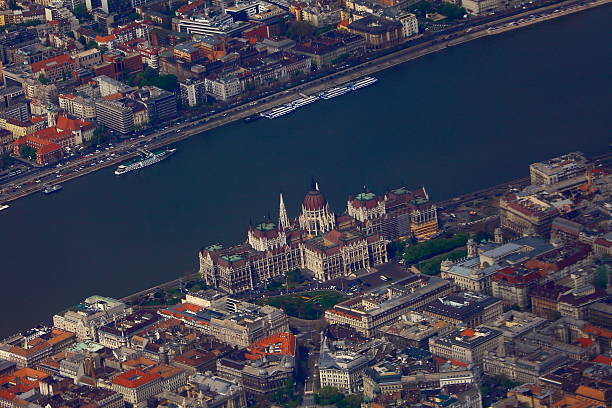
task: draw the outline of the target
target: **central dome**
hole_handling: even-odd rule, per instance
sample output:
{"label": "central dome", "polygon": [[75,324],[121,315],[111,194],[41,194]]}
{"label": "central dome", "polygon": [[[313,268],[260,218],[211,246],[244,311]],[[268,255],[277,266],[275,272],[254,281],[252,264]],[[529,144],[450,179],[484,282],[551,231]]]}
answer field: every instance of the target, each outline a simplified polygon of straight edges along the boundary
{"label": "central dome", "polygon": [[311,211],[321,210],[325,208],[327,204],[327,202],[325,198],[321,192],[317,190],[313,189],[307,193],[304,199],[303,204],[304,209]]}

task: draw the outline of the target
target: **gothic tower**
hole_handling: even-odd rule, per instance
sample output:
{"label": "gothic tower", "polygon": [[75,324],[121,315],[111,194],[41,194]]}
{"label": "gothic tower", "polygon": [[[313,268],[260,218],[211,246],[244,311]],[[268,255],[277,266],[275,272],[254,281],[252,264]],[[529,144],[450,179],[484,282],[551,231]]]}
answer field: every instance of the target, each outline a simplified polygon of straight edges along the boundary
{"label": "gothic tower", "polygon": [[283,195],[281,192],[280,196],[279,215],[279,221],[278,226],[279,230],[284,230],[289,229],[290,225],[284,201]]}

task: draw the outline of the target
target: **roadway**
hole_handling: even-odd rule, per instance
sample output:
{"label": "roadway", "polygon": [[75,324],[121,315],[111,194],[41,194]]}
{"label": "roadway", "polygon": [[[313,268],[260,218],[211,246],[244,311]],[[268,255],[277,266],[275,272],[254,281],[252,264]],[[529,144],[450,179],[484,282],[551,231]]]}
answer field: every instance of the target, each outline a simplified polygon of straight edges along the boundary
{"label": "roadway", "polygon": [[[302,94],[314,94],[331,87],[337,86],[440,50],[482,37],[525,26],[608,3],[612,0],[598,0],[589,2],[570,0],[520,12],[513,11],[513,15],[486,22],[457,32],[442,34],[430,40],[425,41],[421,38],[405,42],[408,47],[353,66],[347,67],[321,77],[269,95],[264,95],[256,100],[232,106],[222,112],[207,114],[203,117],[183,121],[173,126],[168,126],[148,135],[141,135],[97,150],[82,157],[64,160],[60,167],[33,168],[7,177],[0,177],[0,202],[9,202],[41,190],[43,185],[62,183],[109,166],[113,166],[138,155],[137,148],[157,149],[238,120],[255,115],[296,99]],[[421,44],[409,46],[416,41]]]}

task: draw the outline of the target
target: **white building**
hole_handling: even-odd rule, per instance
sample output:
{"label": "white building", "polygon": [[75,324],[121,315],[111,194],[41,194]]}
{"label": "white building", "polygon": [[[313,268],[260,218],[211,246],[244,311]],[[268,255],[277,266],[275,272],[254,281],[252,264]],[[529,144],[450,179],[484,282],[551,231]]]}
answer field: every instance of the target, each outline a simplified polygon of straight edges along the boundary
{"label": "white building", "polygon": [[234,75],[226,75],[228,76],[214,78],[210,77],[205,78],[205,84],[206,94],[213,96],[216,100],[226,101],[242,93],[243,91],[243,85],[239,79]]}
{"label": "white building", "polygon": [[224,13],[217,14],[209,13],[203,13],[195,15],[171,20],[175,31],[192,34],[207,35],[211,35],[223,37],[227,37],[234,36],[249,27],[250,24],[243,22],[235,22],[230,14]]}
{"label": "white building", "polygon": [[84,120],[94,120],[96,117],[95,103],[93,99],[85,98],[79,95],[67,94],[61,94],[58,99],[60,108],[64,110],[68,113]]}
{"label": "white building", "polygon": [[398,20],[402,25],[402,33],[403,37],[407,38],[412,36],[418,34],[419,30],[417,16],[411,13],[407,13],[399,17]]}
{"label": "white building", "polygon": [[132,90],[135,88],[130,87],[122,82],[115,80],[105,75],[100,75],[95,78],[95,80],[99,85],[100,94],[102,97],[114,94],[121,92],[124,93]]}
{"label": "white building", "polygon": [[319,369],[320,383],[321,387],[334,387],[345,393],[353,393],[358,392],[363,383],[363,373],[372,359],[366,354],[362,354],[352,350],[341,348],[324,337],[321,346],[319,358]]}
{"label": "white building", "polygon": [[193,79],[189,78],[184,82],[179,83],[180,87],[181,97],[182,102],[187,105],[191,107],[196,106],[206,101],[206,90],[205,81],[198,79]]}
{"label": "white building", "polygon": [[129,308],[122,302],[111,298],[95,295],[89,297],[82,302],[68,310],[62,315],[56,314],[53,318],[54,327],[64,330],[75,333],[79,341],[97,339],[97,330],[114,319],[120,319],[131,313],[131,308]]}

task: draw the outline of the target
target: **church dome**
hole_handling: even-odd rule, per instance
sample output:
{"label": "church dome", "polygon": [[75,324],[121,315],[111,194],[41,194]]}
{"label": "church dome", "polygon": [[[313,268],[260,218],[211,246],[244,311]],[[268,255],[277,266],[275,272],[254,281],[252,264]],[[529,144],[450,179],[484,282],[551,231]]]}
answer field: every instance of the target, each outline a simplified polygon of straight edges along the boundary
{"label": "church dome", "polygon": [[321,210],[324,209],[327,204],[327,202],[325,198],[321,192],[317,190],[313,189],[307,193],[304,199],[303,204],[304,209],[311,211]]}

